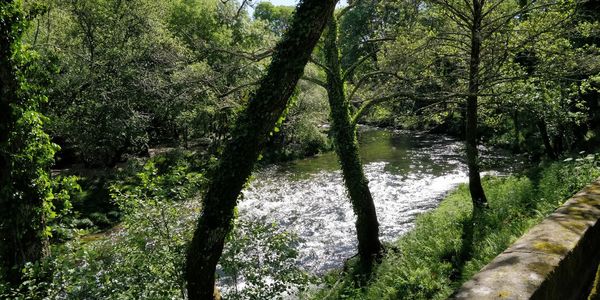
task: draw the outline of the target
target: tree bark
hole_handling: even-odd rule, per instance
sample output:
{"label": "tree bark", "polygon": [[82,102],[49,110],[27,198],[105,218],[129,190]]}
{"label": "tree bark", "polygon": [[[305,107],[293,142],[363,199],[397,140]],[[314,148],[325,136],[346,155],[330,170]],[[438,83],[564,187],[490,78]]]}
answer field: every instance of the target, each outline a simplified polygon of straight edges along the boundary
{"label": "tree bark", "polygon": [[337,32],[338,28],[335,16],[331,15],[325,35],[324,48],[327,69],[327,89],[329,102],[331,110],[332,127],[335,149],[340,162],[345,183],[356,217],[356,226],[361,270],[365,273],[370,273],[374,260],[382,255],[382,246],[379,240],[379,226],[374,203],[362,165],[359,155],[356,128],[351,119],[350,112],[350,103],[346,100],[343,81],[341,73],[339,51],[337,43]]}
{"label": "tree bark", "polygon": [[188,249],[186,271],[187,285],[189,300],[213,299],[216,266],[223,250],[225,237],[230,230],[237,199],[252,170],[257,159],[277,121],[281,118],[284,111],[314,47],[319,39],[328,19],[335,7],[336,0],[303,0],[299,5],[290,28],[276,48],[267,75],[262,79],[259,89],[251,96],[248,106],[240,116],[232,133],[232,137],[227,143],[204,199],[202,213]]}
{"label": "tree bark", "polygon": [[474,207],[479,208],[486,206],[487,200],[481,182],[478,159],[477,140],[477,115],[478,95],[480,87],[479,76],[481,48],[482,2],[479,0],[472,0],[473,6],[473,22],[471,32],[471,47],[469,70],[469,86],[466,107],[466,149],[469,179],[469,189]]}

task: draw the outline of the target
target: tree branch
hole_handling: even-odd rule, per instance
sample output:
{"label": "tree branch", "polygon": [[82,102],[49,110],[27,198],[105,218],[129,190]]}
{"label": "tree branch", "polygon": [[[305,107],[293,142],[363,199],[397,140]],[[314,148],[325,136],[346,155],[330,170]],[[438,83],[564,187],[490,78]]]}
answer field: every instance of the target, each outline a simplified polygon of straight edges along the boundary
{"label": "tree branch", "polygon": [[304,75],[305,76],[301,77],[301,80],[304,80],[318,85],[325,89],[327,88],[327,84],[324,82],[318,79]]}
{"label": "tree branch", "polygon": [[374,49],[376,50],[372,51],[364,56],[345,70],[342,75],[342,79],[343,81],[347,80],[347,76],[348,76],[353,73],[354,70],[361,65],[375,54],[381,50],[379,49]]}
{"label": "tree branch", "polygon": [[252,86],[255,86],[260,84],[260,81],[254,81],[256,82],[252,82],[244,84],[243,84],[232,89],[218,96],[218,98],[223,98],[229,95],[244,89],[245,88]]}

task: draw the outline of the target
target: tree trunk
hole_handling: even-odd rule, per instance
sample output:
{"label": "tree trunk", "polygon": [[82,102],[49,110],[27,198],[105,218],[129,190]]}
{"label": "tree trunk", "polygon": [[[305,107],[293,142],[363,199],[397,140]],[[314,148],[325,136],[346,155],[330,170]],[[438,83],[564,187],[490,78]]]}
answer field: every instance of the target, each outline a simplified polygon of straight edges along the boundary
{"label": "tree trunk", "polygon": [[299,5],[291,26],[281,42],[277,46],[270,66],[257,91],[251,96],[248,106],[240,116],[229,140],[226,145],[219,164],[214,173],[211,183],[203,200],[203,209],[188,250],[186,272],[187,285],[189,300],[213,299],[216,266],[223,250],[225,237],[230,230],[237,199],[252,170],[257,159],[277,121],[282,115],[315,45],[319,39],[328,18],[334,9],[336,0],[303,0]]}
{"label": "tree trunk", "polygon": [[545,121],[544,118],[540,118],[537,123],[537,126],[540,132],[541,137],[547,154],[550,159],[554,160],[558,159],[555,151],[551,144],[549,136],[547,130],[547,126]]}
{"label": "tree trunk", "polygon": [[361,269],[366,273],[370,272],[375,259],[381,256],[382,246],[379,240],[379,227],[374,203],[360,159],[358,151],[358,145],[356,133],[356,127],[352,122],[350,115],[350,103],[346,101],[341,71],[337,41],[337,21],[333,15],[329,20],[327,30],[325,34],[324,49],[326,59],[327,73],[327,88],[332,120],[332,129],[336,152],[340,162],[345,183],[357,219],[356,226]]}
{"label": "tree trunk", "polygon": [[44,214],[41,210],[43,195],[37,193],[37,187],[31,187],[35,180],[27,175],[13,175],[19,171],[13,169],[12,156],[22,150],[23,144],[18,139],[24,137],[17,134],[16,141],[10,141],[13,132],[20,115],[13,110],[12,105],[19,105],[18,97],[19,83],[17,79],[16,67],[13,59],[14,51],[20,47],[20,34],[16,31],[23,19],[19,4],[12,1],[2,1],[0,5],[0,35],[0,271],[5,271],[6,281],[14,287],[18,287],[22,280],[21,271],[25,263],[36,261],[44,257],[48,252],[48,239],[41,233],[45,228],[45,221]]}
{"label": "tree trunk", "polygon": [[486,207],[487,201],[481,182],[479,168],[477,144],[477,106],[479,89],[480,85],[479,78],[479,74],[481,47],[482,6],[480,0],[473,0],[473,21],[471,35],[471,47],[469,71],[469,86],[467,99],[466,120],[466,149],[469,178],[469,188],[474,208]]}

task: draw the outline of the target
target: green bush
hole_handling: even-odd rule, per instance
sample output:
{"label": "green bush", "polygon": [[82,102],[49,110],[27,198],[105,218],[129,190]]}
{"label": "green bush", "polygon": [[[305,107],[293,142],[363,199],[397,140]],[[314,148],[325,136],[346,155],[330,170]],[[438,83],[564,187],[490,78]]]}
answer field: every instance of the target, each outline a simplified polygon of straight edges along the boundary
{"label": "green bush", "polygon": [[575,158],[571,157],[566,159],[562,162],[552,164],[543,170],[541,173],[539,185],[540,189],[540,197],[544,199],[554,199],[561,203],[585,185],[592,179],[600,176],[599,165],[600,167],[600,154],[591,154],[584,156],[581,152],[582,157]]}
{"label": "green bush", "polygon": [[223,274],[222,280],[228,283],[229,288],[224,293],[226,299],[285,299],[285,294],[304,290],[312,278],[299,268],[296,260],[299,253],[296,249],[298,242],[296,236],[280,230],[276,224],[264,224],[260,222],[237,220],[234,230],[230,236],[220,262]]}

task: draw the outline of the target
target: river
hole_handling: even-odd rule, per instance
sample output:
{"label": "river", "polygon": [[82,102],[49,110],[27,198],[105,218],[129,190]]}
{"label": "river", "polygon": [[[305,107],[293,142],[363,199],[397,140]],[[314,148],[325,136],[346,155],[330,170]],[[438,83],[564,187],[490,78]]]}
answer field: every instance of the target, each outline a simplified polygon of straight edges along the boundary
{"label": "river", "polygon": [[[299,238],[299,263],[307,271],[314,274],[322,274],[329,270],[341,267],[346,259],[356,254],[357,244],[354,224],[355,218],[345,190],[337,158],[333,151],[315,157],[269,166],[256,172],[250,184],[243,192],[243,199],[239,205],[239,218],[277,223],[285,230],[297,234]],[[444,195],[460,184],[467,181],[467,171],[463,159],[463,143],[447,136],[370,128],[361,128],[359,134],[360,152],[364,168],[375,203],[380,226],[380,236],[383,241],[393,241],[412,228],[416,216],[436,207]],[[506,172],[511,171],[505,162],[506,155],[492,155],[482,148],[484,169]]]}

